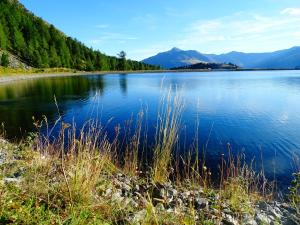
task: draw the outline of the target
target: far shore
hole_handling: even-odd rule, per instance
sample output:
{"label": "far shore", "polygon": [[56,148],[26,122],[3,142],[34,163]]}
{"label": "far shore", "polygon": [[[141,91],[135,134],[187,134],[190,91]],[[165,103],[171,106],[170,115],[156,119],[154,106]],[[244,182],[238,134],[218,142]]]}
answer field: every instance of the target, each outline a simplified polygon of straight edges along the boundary
{"label": "far shore", "polygon": [[230,71],[234,72],[245,71],[272,71],[291,70],[295,70],[293,69],[247,69],[225,70],[218,70],[200,69],[194,70],[184,69],[182,70],[153,70],[131,71],[98,71],[88,72],[84,71],[66,72],[62,72],[28,73],[25,72],[23,73],[10,73],[0,74],[0,84],[13,82],[18,81],[35,79],[40,78],[62,77],[63,76],[73,76],[94,75],[119,74],[128,74],[149,73],[166,73],[199,72],[223,72]]}

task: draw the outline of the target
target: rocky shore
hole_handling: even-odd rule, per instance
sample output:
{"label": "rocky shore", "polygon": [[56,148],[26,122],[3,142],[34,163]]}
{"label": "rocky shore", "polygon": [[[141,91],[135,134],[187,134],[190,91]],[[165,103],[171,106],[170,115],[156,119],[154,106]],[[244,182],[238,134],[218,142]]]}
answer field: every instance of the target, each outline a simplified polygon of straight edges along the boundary
{"label": "rocky shore", "polygon": [[[127,210],[130,209],[130,213],[120,220],[118,224],[147,224],[145,221],[151,210],[151,215],[158,215],[162,218],[171,218],[176,215],[178,217],[183,216],[192,218],[194,224],[213,224],[236,225],[240,224],[251,225],[277,224],[290,225],[300,225],[300,216],[295,209],[286,202],[261,200],[256,202],[242,202],[239,204],[248,204],[248,209],[242,212],[233,210],[229,201],[223,198],[218,190],[207,190],[203,188],[195,188],[191,185],[178,186],[171,182],[163,184],[156,184],[149,179],[119,173],[105,173],[101,176],[103,182],[99,182],[94,198],[97,198],[112,205],[116,205]],[[22,158],[18,154],[18,148],[11,150],[14,147],[5,140],[0,139],[0,177],[2,185],[11,185],[22,186],[22,173],[23,168],[20,167],[8,176],[5,176],[3,167],[15,165]],[[158,224],[181,224],[176,221],[168,222],[164,223],[160,218]],[[53,180],[52,186],[58,181]],[[105,182],[106,180],[111,182]]]}
{"label": "rocky shore", "polygon": [[300,218],[295,209],[294,209],[286,203],[277,201],[269,201],[271,202],[262,201],[252,205],[253,207],[248,214],[239,215],[232,211],[226,201],[221,203],[221,208],[218,207],[218,202],[220,197],[218,193],[213,193],[209,194],[201,188],[195,189],[189,189],[177,187],[170,182],[163,185],[154,184],[153,182],[142,183],[136,178],[129,177],[120,173],[113,176],[107,176],[107,179],[112,179],[112,186],[103,188],[102,196],[110,199],[116,204],[120,204],[125,207],[143,208],[135,213],[128,219],[133,224],[141,224],[147,212],[145,208],[149,202],[147,198],[151,197],[152,201],[153,209],[159,213],[174,214],[189,214],[192,210],[195,214],[196,224],[201,224],[202,220],[209,221],[213,224],[223,224],[232,225],[243,224],[247,225],[274,224],[295,225],[300,224]]}

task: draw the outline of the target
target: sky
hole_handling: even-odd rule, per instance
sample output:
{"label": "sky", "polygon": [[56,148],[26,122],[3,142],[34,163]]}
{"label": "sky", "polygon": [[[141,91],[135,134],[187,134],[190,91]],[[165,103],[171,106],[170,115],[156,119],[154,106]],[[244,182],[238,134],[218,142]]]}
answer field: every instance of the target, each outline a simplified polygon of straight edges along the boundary
{"label": "sky", "polygon": [[300,46],[300,0],[294,0],[162,0],[31,0],[20,0],[30,11],[54,25],[67,35],[79,40],[88,46],[107,54],[116,56],[123,49],[131,59],[140,60],[175,47],[186,50],[197,50],[203,53],[214,53],[219,54],[232,51],[253,52],[266,52],[289,48],[293,46]]}

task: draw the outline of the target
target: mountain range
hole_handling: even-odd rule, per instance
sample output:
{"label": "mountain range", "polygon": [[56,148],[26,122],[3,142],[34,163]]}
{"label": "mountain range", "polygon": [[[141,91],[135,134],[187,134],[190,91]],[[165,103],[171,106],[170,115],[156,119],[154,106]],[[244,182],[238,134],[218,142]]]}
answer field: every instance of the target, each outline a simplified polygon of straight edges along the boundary
{"label": "mountain range", "polygon": [[174,48],[168,51],[159,53],[156,55],[143,60],[141,61],[148,64],[161,66],[162,68],[169,69],[177,67],[182,67],[194,64],[203,62],[214,63],[232,63],[242,68],[249,69],[259,68],[262,69],[291,69],[300,68],[300,47],[291,47],[293,48],[273,52],[261,53],[246,53],[233,51],[225,54],[204,54],[194,50],[189,50],[185,51],[178,48]]}

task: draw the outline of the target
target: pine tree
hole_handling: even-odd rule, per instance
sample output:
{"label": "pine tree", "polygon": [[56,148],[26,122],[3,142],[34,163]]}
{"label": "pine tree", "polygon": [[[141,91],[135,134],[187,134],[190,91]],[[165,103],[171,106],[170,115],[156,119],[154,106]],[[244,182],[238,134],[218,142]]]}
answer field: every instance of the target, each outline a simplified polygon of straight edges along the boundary
{"label": "pine tree", "polygon": [[9,58],[7,54],[5,53],[3,53],[1,57],[1,66],[6,67],[10,66],[9,65]]}
{"label": "pine tree", "polygon": [[5,34],[4,29],[1,23],[1,20],[0,22],[0,48],[2,49],[6,49],[7,47],[7,38]]}
{"label": "pine tree", "polygon": [[[47,24],[41,19],[35,16],[16,0],[0,0],[0,48],[11,51],[11,53],[18,56],[18,57],[29,65],[35,67],[61,67],[74,68],[80,70],[128,70],[135,69],[141,67],[141,63],[139,62],[126,60],[126,54],[124,51],[120,51],[119,58],[107,56],[106,55],[87,47],[82,43],[75,39],[68,37],[58,30],[52,25]],[[146,68],[155,69],[156,67],[143,64]]]}
{"label": "pine tree", "polygon": [[126,66],[126,53],[123,51],[122,51],[118,54],[119,60],[118,70],[123,71],[125,71],[127,69]]}

